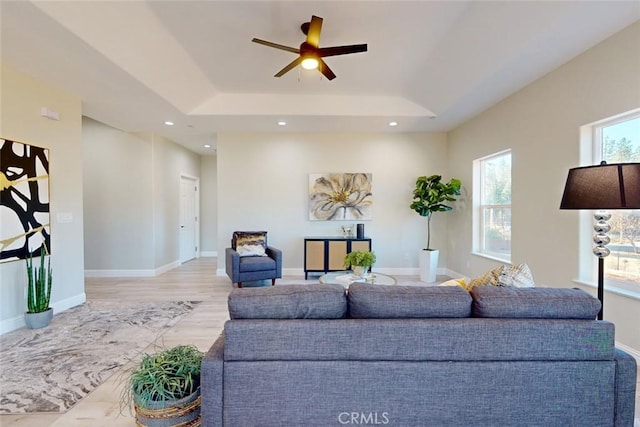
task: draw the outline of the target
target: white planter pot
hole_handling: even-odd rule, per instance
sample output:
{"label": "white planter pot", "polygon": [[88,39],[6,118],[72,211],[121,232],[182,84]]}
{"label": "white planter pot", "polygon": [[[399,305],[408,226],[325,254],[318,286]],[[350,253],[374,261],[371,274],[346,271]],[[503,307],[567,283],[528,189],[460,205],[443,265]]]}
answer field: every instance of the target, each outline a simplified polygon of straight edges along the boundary
{"label": "white planter pot", "polygon": [[431,283],[436,281],[437,270],[438,264],[439,250],[421,250],[419,255],[420,269],[420,280],[424,282]]}
{"label": "white planter pot", "polygon": [[355,276],[359,277],[363,277],[367,272],[368,271],[368,267],[358,266],[352,266],[353,271]]}

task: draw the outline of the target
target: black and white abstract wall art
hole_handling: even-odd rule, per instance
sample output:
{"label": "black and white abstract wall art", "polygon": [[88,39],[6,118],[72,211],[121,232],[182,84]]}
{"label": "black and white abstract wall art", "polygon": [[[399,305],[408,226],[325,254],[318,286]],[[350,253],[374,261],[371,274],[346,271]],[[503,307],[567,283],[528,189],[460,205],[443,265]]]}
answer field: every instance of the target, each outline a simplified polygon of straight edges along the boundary
{"label": "black and white abstract wall art", "polygon": [[51,254],[50,235],[49,172],[49,150],[44,148],[6,139],[0,139],[0,262],[14,261],[27,258],[31,255],[37,256],[44,250]]}
{"label": "black and white abstract wall art", "polygon": [[309,220],[333,221],[340,220],[371,220],[373,200],[372,187],[372,173],[311,173],[309,177]]}

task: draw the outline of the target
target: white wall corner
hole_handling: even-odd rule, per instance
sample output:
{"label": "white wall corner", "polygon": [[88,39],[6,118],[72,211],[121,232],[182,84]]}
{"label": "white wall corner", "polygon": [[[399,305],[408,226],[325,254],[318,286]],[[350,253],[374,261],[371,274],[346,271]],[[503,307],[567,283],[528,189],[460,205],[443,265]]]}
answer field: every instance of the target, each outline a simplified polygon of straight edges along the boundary
{"label": "white wall corner", "polygon": [[182,262],[178,261],[173,262],[165,265],[155,269],[154,274],[155,277],[180,266]]}
{"label": "white wall corner", "polygon": [[155,277],[182,265],[178,260],[155,269],[129,270],[85,270],[84,273],[85,278],[132,277]]}
{"label": "white wall corner", "polygon": [[[54,312],[54,318],[55,320],[55,315],[82,304],[86,301],[86,293],[82,293],[57,302],[51,305]],[[0,322],[0,335],[19,329],[26,326],[23,314],[12,318],[6,319]]]}

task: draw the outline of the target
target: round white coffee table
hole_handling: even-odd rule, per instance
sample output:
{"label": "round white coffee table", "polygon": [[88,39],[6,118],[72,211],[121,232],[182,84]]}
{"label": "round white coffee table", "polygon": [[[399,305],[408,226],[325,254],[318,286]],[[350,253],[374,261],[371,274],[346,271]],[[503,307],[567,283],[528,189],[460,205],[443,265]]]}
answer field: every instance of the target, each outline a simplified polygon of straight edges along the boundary
{"label": "round white coffee table", "polygon": [[369,276],[359,277],[354,275],[352,271],[337,271],[324,274],[319,277],[320,283],[327,284],[339,284],[346,287],[355,282],[379,285],[396,285],[397,283],[396,279],[391,276],[379,273],[370,273]]}

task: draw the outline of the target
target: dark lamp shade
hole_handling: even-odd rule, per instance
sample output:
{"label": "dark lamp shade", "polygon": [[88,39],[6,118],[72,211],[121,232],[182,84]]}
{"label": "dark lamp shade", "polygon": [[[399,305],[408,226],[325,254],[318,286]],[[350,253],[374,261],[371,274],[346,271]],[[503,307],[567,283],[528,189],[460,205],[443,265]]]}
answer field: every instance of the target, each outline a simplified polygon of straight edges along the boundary
{"label": "dark lamp shade", "polygon": [[594,210],[635,209],[640,209],[640,163],[618,163],[574,168],[569,171],[562,199],[560,209],[590,209]]}

